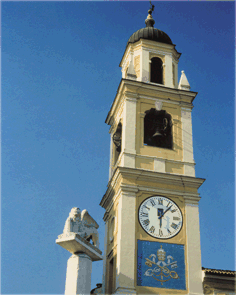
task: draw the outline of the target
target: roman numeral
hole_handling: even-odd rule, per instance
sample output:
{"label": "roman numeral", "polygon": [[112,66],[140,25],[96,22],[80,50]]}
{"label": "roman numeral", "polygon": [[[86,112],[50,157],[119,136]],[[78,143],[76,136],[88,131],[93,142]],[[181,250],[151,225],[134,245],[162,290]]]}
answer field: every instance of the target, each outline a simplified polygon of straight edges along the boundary
{"label": "roman numeral", "polygon": [[150,200],[152,206],[155,206],[155,204],[154,200]]}
{"label": "roman numeral", "polygon": [[149,230],[150,233],[154,233],[155,229],[155,227],[153,225]]}
{"label": "roman numeral", "polygon": [[168,228],[167,230],[169,234],[170,233],[171,235],[171,232]]}
{"label": "roman numeral", "polygon": [[169,201],[166,207],[168,207],[170,203]]}
{"label": "roman numeral", "polygon": [[142,212],[141,215],[141,216],[146,217],[148,217],[148,213],[146,213]]}
{"label": "roman numeral", "polygon": [[147,219],[143,221],[144,226],[145,226],[149,225],[150,221]]}
{"label": "roman numeral", "polygon": [[177,221],[181,219],[179,217],[175,217],[174,215],[173,220],[177,220]]}
{"label": "roman numeral", "polygon": [[177,210],[178,209],[174,209],[170,211],[173,213],[177,211]]}
{"label": "roman numeral", "polygon": [[162,230],[160,228],[159,230],[159,235],[162,236],[163,234]]}
{"label": "roman numeral", "polygon": [[178,226],[174,223],[172,223],[171,226],[172,228],[176,229]]}
{"label": "roman numeral", "polygon": [[163,199],[158,199],[158,205],[163,205]]}
{"label": "roman numeral", "polygon": [[150,210],[150,208],[144,205],[144,207],[149,210]]}

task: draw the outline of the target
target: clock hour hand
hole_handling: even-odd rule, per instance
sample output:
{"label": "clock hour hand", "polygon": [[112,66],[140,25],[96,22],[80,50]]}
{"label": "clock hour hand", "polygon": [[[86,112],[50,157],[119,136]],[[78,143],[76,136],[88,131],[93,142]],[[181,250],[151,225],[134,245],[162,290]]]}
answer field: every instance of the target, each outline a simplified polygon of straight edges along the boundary
{"label": "clock hour hand", "polygon": [[[161,216],[163,213],[163,209],[157,209],[157,216]],[[162,226],[162,220],[160,217],[160,229]]]}
{"label": "clock hour hand", "polygon": [[160,219],[161,221],[161,219],[167,211],[171,209],[172,205],[171,206],[167,208],[165,212],[163,212],[163,214],[158,217]]}

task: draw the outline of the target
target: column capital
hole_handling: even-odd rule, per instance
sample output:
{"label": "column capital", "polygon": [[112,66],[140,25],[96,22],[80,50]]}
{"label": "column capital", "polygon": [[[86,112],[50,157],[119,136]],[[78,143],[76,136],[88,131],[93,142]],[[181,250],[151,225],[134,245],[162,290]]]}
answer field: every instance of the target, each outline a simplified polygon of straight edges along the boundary
{"label": "column capital", "polygon": [[184,194],[183,197],[185,201],[185,204],[188,205],[196,207],[198,207],[198,204],[200,200],[201,199],[199,195],[197,197],[196,195]]}

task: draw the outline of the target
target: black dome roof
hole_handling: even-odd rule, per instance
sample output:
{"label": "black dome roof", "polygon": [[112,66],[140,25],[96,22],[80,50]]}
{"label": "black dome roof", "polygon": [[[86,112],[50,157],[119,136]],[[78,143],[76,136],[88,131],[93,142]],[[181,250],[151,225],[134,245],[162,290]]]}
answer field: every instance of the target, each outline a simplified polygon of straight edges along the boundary
{"label": "black dome roof", "polygon": [[154,20],[152,17],[152,13],[154,9],[154,5],[150,5],[152,6],[151,9],[148,10],[148,15],[146,21],[145,19],[146,28],[139,29],[139,30],[132,34],[127,43],[127,45],[130,43],[134,43],[138,41],[142,38],[143,39],[150,40],[167,44],[173,45],[173,44],[169,36],[164,32],[158,29],[154,28],[155,21]]}
{"label": "black dome roof", "polygon": [[172,45],[173,44],[169,36],[164,32],[151,26],[147,26],[146,28],[139,29],[139,30],[132,34],[127,43],[127,45],[130,43],[134,43],[140,40],[141,38],[144,39],[150,40],[163,43]]}

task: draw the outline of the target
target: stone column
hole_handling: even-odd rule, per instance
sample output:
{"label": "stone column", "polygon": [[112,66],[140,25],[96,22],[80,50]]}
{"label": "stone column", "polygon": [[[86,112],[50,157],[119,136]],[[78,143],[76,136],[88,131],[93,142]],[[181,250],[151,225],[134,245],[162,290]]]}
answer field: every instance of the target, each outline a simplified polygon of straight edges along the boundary
{"label": "stone column", "polygon": [[86,254],[84,253],[80,253],[78,254],[74,254],[68,259],[67,266],[66,282],[65,291],[65,295],[80,295],[84,294],[85,295],[90,294],[91,288],[91,281],[92,265],[92,261],[90,257]]}
{"label": "stone column", "polygon": [[70,232],[59,235],[56,243],[68,251],[73,254],[68,260],[67,265],[66,283],[65,290],[65,295],[85,295],[90,294],[91,288],[91,282],[92,262],[102,260],[102,252],[96,247],[83,238],[78,234],[73,232]]}

